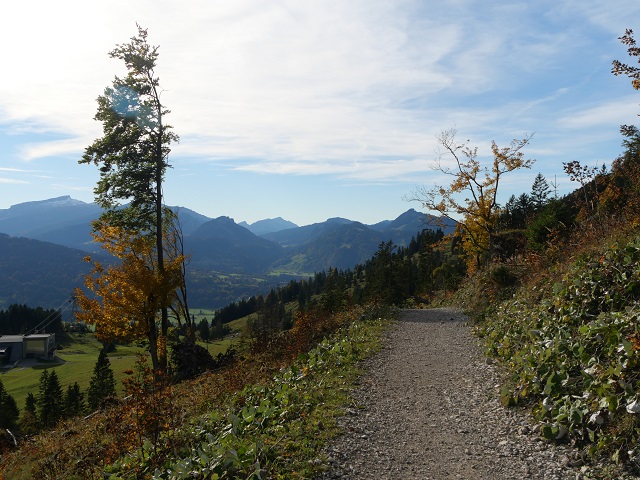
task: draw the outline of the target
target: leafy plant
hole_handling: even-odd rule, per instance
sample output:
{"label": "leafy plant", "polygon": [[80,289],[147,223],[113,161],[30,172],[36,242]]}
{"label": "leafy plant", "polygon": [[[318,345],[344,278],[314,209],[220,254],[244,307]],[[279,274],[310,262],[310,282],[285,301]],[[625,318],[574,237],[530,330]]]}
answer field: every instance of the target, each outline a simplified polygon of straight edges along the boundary
{"label": "leafy plant", "polygon": [[[187,440],[160,466],[156,459],[144,455],[148,450],[145,446],[126,456],[107,469],[112,479],[129,478],[133,472],[153,471],[152,478],[165,479],[209,478],[290,478],[298,474],[305,476],[322,467],[322,462],[313,462],[327,437],[336,431],[333,417],[348,400],[349,382],[357,372],[354,368],[357,362],[376,348],[375,338],[384,324],[381,318],[372,321],[359,311],[359,316],[347,315],[353,323],[348,323],[331,337],[326,338],[306,353],[301,353],[290,366],[283,369],[268,382],[249,385],[229,398],[228,402],[208,412],[172,434]],[[167,439],[165,434],[157,443],[161,444]]]}
{"label": "leafy plant", "polygon": [[510,382],[502,391],[503,404],[530,404],[534,415],[542,424],[541,434],[549,440],[570,442],[584,447],[586,453],[594,456],[610,455],[617,463],[627,459],[633,449],[628,447],[640,439],[640,423],[637,419],[640,409],[640,311],[637,303],[640,298],[640,237],[621,245],[611,245],[596,255],[585,256],[576,261],[563,278],[541,294],[542,299],[535,302],[524,302],[520,297],[500,304],[479,330],[486,340],[488,352],[499,357],[512,373]]}

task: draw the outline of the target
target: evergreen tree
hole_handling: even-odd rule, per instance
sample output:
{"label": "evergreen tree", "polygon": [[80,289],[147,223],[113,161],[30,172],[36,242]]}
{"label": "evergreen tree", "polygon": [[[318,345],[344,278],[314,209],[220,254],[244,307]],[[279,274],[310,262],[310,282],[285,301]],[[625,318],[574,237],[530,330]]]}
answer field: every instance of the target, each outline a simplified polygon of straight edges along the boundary
{"label": "evergreen tree", "polygon": [[218,319],[212,327],[212,338],[221,339],[226,335],[227,335],[232,331],[228,325],[222,323],[221,319]]}
{"label": "evergreen tree", "polygon": [[534,206],[532,199],[528,194],[523,193],[519,196],[511,195],[504,208],[502,209],[499,221],[499,225],[502,230],[522,229],[526,228],[527,221],[531,214]]}
{"label": "evergreen tree", "polygon": [[533,183],[530,197],[534,207],[537,210],[541,209],[547,202],[550,191],[550,188],[548,183],[542,174],[538,173]]}
{"label": "evergreen tree", "polygon": [[346,286],[343,278],[336,269],[329,268],[326,278],[323,294],[320,303],[322,309],[332,313],[338,311],[344,306],[346,299]]}
{"label": "evergreen tree", "polygon": [[85,408],[84,398],[84,394],[80,390],[79,384],[75,381],[73,385],[69,385],[65,396],[64,401],[65,417],[70,418],[84,414]]}
{"label": "evergreen tree", "polygon": [[101,407],[105,400],[116,396],[116,392],[115,388],[116,384],[109,360],[104,349],[100,353],[94,369],[87,394],[87,400],[89,407],[92,411],[96,410]]}
{"label": "evergreen tree", "polygon": [[401,260],[395,252],[396,248],[392,241],[380,243],[378,250],[371,260],[367,263],[366,272],[366,296],[370,299],[376,299],[388,305],[401,303],[404,298],[404,287],[401,282],[403,277]]}
{"label": "evergreen tree", "polygon": [[205,341],[209,340],[211,336],[210,333],[210,327],[208,322],[205,317],[199,322],[198,326],[198,330],[200,337],[203,341]]}
{"label": "evergreen tree", "polygon": [[4,428],[11,429],[15,428],[17,422],[19,417],[19,410],[14,398],[6,391],[2,381],[0,381],[0,428]]}
{"label": "evergreen tree", "polygon": [[33,329],[38,326],[42,327],[44,323],[46,333],[62,332],[62,319],[61,312],[53,309],[44,309],[41,307],[31,308],[26,305],[12,304],[5,310],[0,310],[0,332],[6,335],[13,334],[23,334]]}
{"label": "evergreen tree", "polygon": [[64,400],[61,386],[55,370],[50,372],[46,369],[41,373],[39,392],[37,399],[37,415],[38,423],[41,428],[50,428],[55,426],[64,414]]}
{"label": "evergreen tree", "polygon": [[37,408],[37,401],[33,393],[29,392],[25,402],[25,407],[19,422],[20,431],[25,435],[30,435],[35,433],[38,431]]}

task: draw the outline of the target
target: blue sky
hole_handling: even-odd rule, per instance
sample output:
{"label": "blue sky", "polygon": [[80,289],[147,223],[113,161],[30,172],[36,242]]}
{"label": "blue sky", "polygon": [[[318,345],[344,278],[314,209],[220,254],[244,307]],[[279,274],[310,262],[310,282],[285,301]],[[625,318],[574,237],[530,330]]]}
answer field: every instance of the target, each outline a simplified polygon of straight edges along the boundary
{"label": "blue sky", "polygon": [[578,160],[589,165],[609,164],[621,152],[619,124],[637,124],[640,93],[633,90],[628,79],[610,74],[612,60],[632,61],[618,39],[627,28],[640,28],[640,2],[634,0],[441,1],[367,0],[180,1],[174,0],[49,1],[26,0],[3,7],[0,30],[3,52],[0,82],[0,209],[22,202],[68,195],[90,203],[97,178],[96,167],[76,163],[85,148],[102,130],[95,120],[96,98],[116,75],[125,75],[124,67],[106,53],[136,33],[136,22],[149,30],[149,42],[161,46],[157,72],[164,90],[162,100],[172,111],[168,119],[182,139],[173,148],[165,184],[166,203],[190,208],[211,217],[227,215],[239,222],[280,216],[302,225],[340,216],[371,224],[420,206],[403,200],[416,187],[446,182],[432,168],[437,157],[437,133],[455,127],[460,138],[479,148],[481,159],[489,161],[491,140],[505,147],[512,139],[535,133],[524,154],[537,160],[532,170],[505,177],[501,200],[528,190],[539,171],[563,194],[575,188],[562,172],[562,161]]}

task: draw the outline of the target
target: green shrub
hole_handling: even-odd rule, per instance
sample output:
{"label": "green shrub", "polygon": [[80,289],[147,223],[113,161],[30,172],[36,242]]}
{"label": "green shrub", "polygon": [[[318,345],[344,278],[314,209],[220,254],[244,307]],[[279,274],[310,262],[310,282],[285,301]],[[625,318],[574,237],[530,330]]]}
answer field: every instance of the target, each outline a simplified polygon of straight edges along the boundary
{"label": "green shrub", "polygon": [[605,248],[601,254],[582,258],[574,263],[562,280],[541,295],[542,300],[530,303],[517,298],[502,303],[488,316],[480,329],[489,353],[498,357],[511,372],[510,382],[502,389],[503,404],[529,404],[536,418],[544,424],[541,431],[546,438],[584,446],[585,452],[594,456],[609,455],[619,463],[639,453],[637,446],[640,436],[640,350],[640,239],[624,245]]}

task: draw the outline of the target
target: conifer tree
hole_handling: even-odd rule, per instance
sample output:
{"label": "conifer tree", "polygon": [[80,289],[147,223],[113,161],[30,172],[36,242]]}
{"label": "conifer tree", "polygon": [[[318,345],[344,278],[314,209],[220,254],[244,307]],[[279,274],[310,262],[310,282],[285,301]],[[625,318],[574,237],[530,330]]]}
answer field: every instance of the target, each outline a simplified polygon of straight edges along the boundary
{"label": "conifer tree", "polygon": [[84,414],[85,406],[84,399],[84,395],[81,391],[78,383],[74,381],[74,384],[68,386],[64,399],[64,411],[65,417],[70,418]]}
{"label": "conifer tree", "polygon": [[367,296],[371,299],[375,299],[389,305],[394,304],[398,304],[402,299],[403,294],[401,282],[402,277],[400,261],[395,252],[397,246],[391,241],[380,243],[378,250],[367,265],[366,272],[367,283],[366,284],[366,290]]}
{"label": "conifer tree", "polygon": [[40,428],[50,428],[55,426],[64,414],[64,401],[62,389],[57,375],[54,369],[50,372],[46,369],[41,373],[39,392],[37,399],[37,417]]}
{"label": "conifer tree", "polygon": [[550,190],[549,184],[541,173],[538,173],[534,180],[532,187],[530,198],[532,202],[535,209],[538,210],[540,209],[547,203]]}
{"label": "conifer tree", "polygon": [[22,434],[29,435],[36,433],[38,431],[37,408],[37,402],[36,398],[32,392],[29,392],[25,401],[25,407],[19,421],[19,427]]}
{"label": "conifer tree", "polygon": [[199,322],[198,326],[198,330],[201,340],[205,341],[209,340],[211,336],[210,333],[210,327],[208,322],[205,317]]}
{"label": "conifer tree", "polygon": [[0,428],[14,429],[18,420],[19,416],[19,410],[14,398],[7,392],[1,380],[0,383]]}
{"label": "conifer tree", "polygon": [[105,349],[102,349],[95,365],[87,394],[87,402],[90,409],[94,411],[101,407],[104,401],[117,395],[115,389],[116,384],[108,357],[107,357]]}

